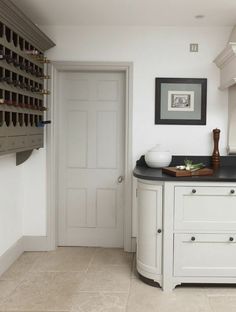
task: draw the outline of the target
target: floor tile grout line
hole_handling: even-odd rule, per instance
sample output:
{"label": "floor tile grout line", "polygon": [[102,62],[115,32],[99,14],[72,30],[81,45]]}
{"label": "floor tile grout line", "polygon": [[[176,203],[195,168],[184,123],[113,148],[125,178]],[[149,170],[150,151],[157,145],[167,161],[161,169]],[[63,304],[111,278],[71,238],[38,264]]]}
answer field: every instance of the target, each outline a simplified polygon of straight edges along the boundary
{"label": "floor tile grout line", "polygon": [[214,312],[215,309],[213,308],[210,301],[208,296],[205,297],[207,297],[207,301],[210,309],[210,312]]}
{"label": "floor tile grout line", "polygon": [[[134,263],[134,259],[132,259],[132,264],[130,278],[130,282],[129,286],[127,299],[125,307],[125,311],[127,312],[128,308],[128,306],[130,295],[131,290],[132,276]],[[135,254],[132,256],[135,257]]]}
{"label": "floor tile grout line", "polygon": [[[21,283],[22,285],[24,281],[25,283],[25,279],[24,278],[20,281],[19,282],[16,286],[10,293],[10,294],[6,296],[3,300],[3,301],[0,305],[5,303],[9,297],[13,294],[13,291],[14,293],[16,289],[21,286]],[[27,274],[26,272],[25,276]],[[10,280],[13,281],[15,280]],[[1,309],[0,311],[1,312]]]}
{"label": "floor tile grout line", "polygon": [[[36,259],[35,259],[33,264],[31,265],[29,270],[26,270],[23,274],[24,277],[19,281],[19,284],[18,282],[15,288],[11,291],[9,295],[8,295],[4,298],[2,303],[0,304],[4,304],[7,300],[13,293],[16,289],[20,287],[23,283],[24,281],[25,283],[27,274],[31,272],[30,270],[36,262],[38,259],[38,258]],[[22,256],[23,255],[27,253],[28,252],[23,252],[23,253],[12,265],[18,261]],[[10,281],[14,282],[13,281],[17,282],[16,280],[12,279],[13,280],[9,279],[5,279],[4,281]],[[20,271],[14,271],[17,272],[22,272]],[[41,257],[42,256],[41,254],[39,258]]]}
{"label": "floor tile grout line", "polygon": [[88,264],[88,266],[86,270],[85,269],[85,274],[87,274],[90,266],[91,266],[91,264],[94,259],[97,252],[97,248],[96,248],[93,254],[93,255],[90,260]]}
{"label": "floor tile grout line", "polygon": [[114,294],[127,294],[129,292],[129,288],[127,291],[111,290],[112,291],[108,290],[100,290],[102,291],[94,290],[89,291],[85,290],[80,290],[77,292],[76,293],[76,294],[83,293],[99,293]]}

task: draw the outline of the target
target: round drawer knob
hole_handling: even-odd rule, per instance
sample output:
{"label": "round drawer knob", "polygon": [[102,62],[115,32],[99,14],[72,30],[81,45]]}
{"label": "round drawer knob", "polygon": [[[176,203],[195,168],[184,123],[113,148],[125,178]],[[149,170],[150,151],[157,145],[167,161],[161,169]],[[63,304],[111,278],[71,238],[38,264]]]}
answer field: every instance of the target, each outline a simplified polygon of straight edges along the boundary
{"label": "round drawer knob", "polygon": [[191,241],[195,241],[197,239],[194,237],[195,236],[191,237]]}
{"label": "round drawer knob", "polygon": [[159,233],[162,233],[162,231],[163,230],[159,229],[158,228],[157,233],[161,234]]}
{"label": "round drawer knob", "polygon": [[231,237],[230,236],[229,241],[233,242],[231,241],[234,241],[234,239],[235,238]]}
{"label": "round drawer knob", "polygon": [[230,191],[231,194],[234,194],[235,192],[234,188],[233,190],[232,188]]}
{"label": "round drawer knob", "polygon": [[192,189],[192,193],[195,194],[196,193],[196,189]]}

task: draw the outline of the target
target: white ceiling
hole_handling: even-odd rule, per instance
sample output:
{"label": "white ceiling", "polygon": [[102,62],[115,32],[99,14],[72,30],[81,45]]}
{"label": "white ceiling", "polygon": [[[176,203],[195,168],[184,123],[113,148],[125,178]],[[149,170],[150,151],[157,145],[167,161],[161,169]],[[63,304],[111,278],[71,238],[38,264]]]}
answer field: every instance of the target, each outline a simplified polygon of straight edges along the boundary
{"label": "white ceiling", "polygon": [[[111,25],[160,26],[232,26],[236,24],[236,0],[12,0],[20,8],[38,25],[98,25],[102,26]],[[205,15],[205,19],[195,19],[194,16],[201,14]]]}

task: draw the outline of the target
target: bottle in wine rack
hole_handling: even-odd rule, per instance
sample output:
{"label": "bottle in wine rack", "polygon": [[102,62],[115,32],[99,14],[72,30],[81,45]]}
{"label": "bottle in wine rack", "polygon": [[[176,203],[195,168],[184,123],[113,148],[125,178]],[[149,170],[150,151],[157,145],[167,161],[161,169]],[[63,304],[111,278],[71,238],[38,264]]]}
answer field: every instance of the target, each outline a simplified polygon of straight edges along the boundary
{"label": "bottle in wine rack", "polygon": [[51,124],[51,120],[42,121],[42,120],[38,122],[37,127],[42,128],[46,125]]}
{"label": "bottle in wine rack", "polygon": [[27,91],[31,91],[31,86],[29,84],[25,84],[25,87]]}
{"label": "bottle in wine rack", "polygon": [[6,62],[10,64],[11,63],[13,63],[13,59],[10,54],[6,54],[8,55],[5,55]]}
{"label": "bottle in wine rack", "polygon": [[0,82],[4,82],[4,73],[3,68],[0,68]]}
{"label": "bottle in wine rack", "polygon": [[31,92],[40,92],[40,89],[37,87],[31,87]]}
{"label": "bottle in wine rack", "polygon": [[35,49],[31,50],[25,50],[24,52],[29,55],[36,56],[40,55],[39,54],[39,53],[40,52]]}
{"label": "bottle in wine rack", "polygon": [[32,75],[36,76],[37,71],[36,71],[34,67],[32,67],[31,72]]}
{"label": "bottle in wine rack", "polygon": [[4,82],[6,82],[8,84],[12,84],[12,81],[10,77],[5,77],[3,78]]}
{"label": "bottle in wine rack", "polygon": [[7,100],[5,100],[5,104],[10,105],[8,106],[12,105],[12,101],[9,99]]}
{"label": "bottle in wine rack", "polygon": [[22,61],[19,66],[21,70],[25,70],[26,67],[24,63]]}
{"label": "bottle in wine rack", "polygon": [[16,67],[20,67],[20,62],[16,61],[18,60],[16,59],[13,60],[13,65]]}
{"label": "bottle in wine rack", "polygon": [[6,58],[5,54],[3,50],[0,50],[0,60],[5,60]]}
{"label": "bottle in wine rack", "polygon": [[47,108],[43,106],[38,109],[41,111],[47,111]]}
{"label": "bottle in wine rack", "polygon": [[25,71],[28,73],[30,73],[31,69],[31,67],[32,66],[29,65],[25,66]]}
{"label": "bottle in wine rack", "polygon": [[36,92],[42,95],[50,95],[50,91],[45,89],[41,89],[43,90],[38,90],[40,91]]}
{"label": "bottle in wine rack", "polygon": [[36,72],[36,77],[40,78],[43,74],[42,75],[42,71],[38,70]]}
{"label": "bottle in wine rack", "polygon": [[20,81],[19,86],[21,89],[25,89],[26,86],[24,82],[22,81]]}
{"label": "bottle in wine rack", "polygon": [[14,87],[20,87],[20,83],[21,85],[20,81],[16,80],[13,80],[13,83]]}
{"label": "bottle in wine rack", "polygon": [[26,107],[25,106],[25,105],[22,100],[22,98],[19,98],[18,102],[18,106],[22,108]]}
{"label": "bottle in wine rack", "polygon": [[19,81],[17,77],[17,74],[13,72],[12,73],[12,83],[14,87],[17,87],[18,85],[18,81]]}
{"label": "bottle in wine rack", "polygon": [[32,69],[33,68],[29,65],[25,67],[25,69],[27,73],[31,73]]}
{"label": "bottle in wine rack", "polygon": [[51,79],[51,76],[49,75],[43,75],[38,78],[45,79],[46,80]]}
{"label": "bottle in wine rack", "polygon": [[42,56],[42,57],[37,58],[37,61],[41,63],[47,64],[50,63],[50,59],[49,61],[46,57]]}

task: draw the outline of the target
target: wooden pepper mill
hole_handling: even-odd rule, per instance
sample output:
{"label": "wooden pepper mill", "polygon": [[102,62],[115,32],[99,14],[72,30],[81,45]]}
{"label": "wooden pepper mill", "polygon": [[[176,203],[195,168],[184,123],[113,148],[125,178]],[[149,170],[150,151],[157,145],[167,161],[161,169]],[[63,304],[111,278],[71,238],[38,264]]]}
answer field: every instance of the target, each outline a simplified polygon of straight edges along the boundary
{"label": "wooden pepper mill", "polygon": [[212,156],[212,165],[214,169],[216,169],[220,167],[220,161],[219,144],[220,134],[220,130],[216,128],[217,129],[213,129],[213,136],[214,144],[214,148]]}

